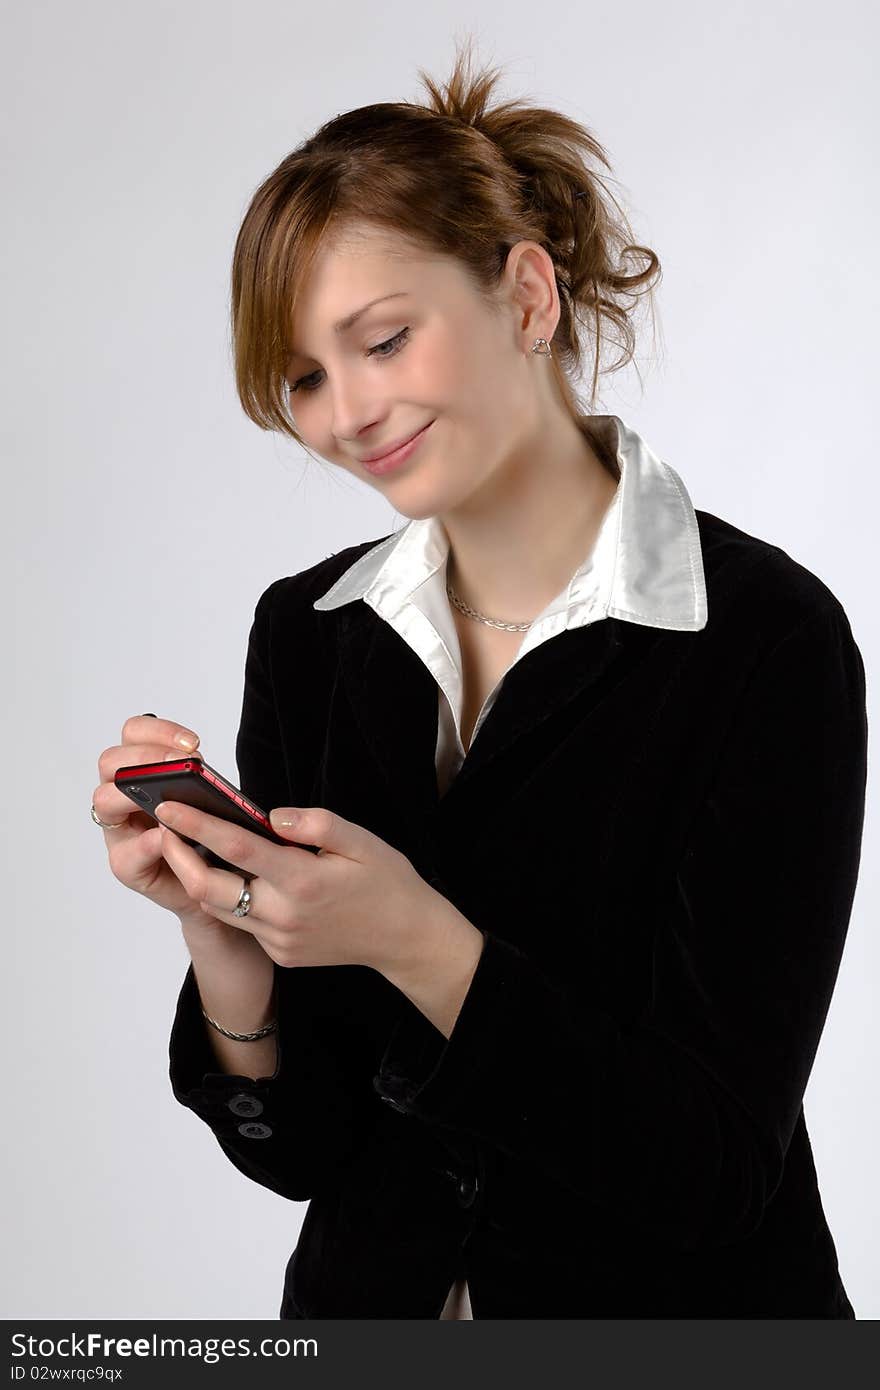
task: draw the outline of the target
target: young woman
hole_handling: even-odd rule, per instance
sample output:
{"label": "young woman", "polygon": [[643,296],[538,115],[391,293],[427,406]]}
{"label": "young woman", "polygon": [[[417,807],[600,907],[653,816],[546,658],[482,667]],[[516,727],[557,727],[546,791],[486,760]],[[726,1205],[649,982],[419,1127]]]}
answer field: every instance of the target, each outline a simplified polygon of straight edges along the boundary
{"label": "young woman", "polygon": [[[407,524],[272,583],[255,604],[236,753],[241,784],[290,844],[278,845],[172,802],[159,809],[160,829],[114,789],[117,766],[161,756],[189,732],[173,721],[136,715],[101,758],[93,806],[116,877],[178,917],[191,955],[170,1040],[173,1095],[211,1128],[227,1158],[250,1179],[309,1208],[285,1277],[281,1317],[854,1317],[819,1194],[802,1102],[833,991],[856,887],[864,809],[867,739],[863,664],[843,608],[828,586],[778,547],[694,506],[680,477],[628,423],[581,406],[573,386],[589,343],[594,406],[601,356],[610,333],[633,360],[632,309],[660,272],[656,254],[637,245],[591,164],[608,160],[587,130],[557,112],[489,101],[495,75],[470,77],[461,56],[443,93],[426,78],[430,104],[385,103],[338,115],[286,158],[255,193],[238,236],[232,273],[236,385],[246,413],[380,492]],[[208,846],[248,875],[209,868],[181,835]]]}

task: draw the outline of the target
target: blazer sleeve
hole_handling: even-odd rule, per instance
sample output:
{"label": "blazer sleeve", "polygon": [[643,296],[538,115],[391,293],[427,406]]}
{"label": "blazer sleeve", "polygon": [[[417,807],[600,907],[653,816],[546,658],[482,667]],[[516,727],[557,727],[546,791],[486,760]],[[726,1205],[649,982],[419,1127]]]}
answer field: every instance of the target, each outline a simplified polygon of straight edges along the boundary
{"label": "blazer sleeve", "polygon": [[[277,1063],[274,1075],[257,1079],[222,1072],[210,1043],[191,962],[179,994],[169,1045],[169,1072],[174,1098],[208,1125],[226,1156],[246,1177],[292,1200],[307,1200],[345,1162],[361,1136],[369,1105],[372,1112],[376,1101],[362,1077],[358,1087],[349,1071],[353,1049],[345,1028],[344,967],[316,967],[294,970],[275,965],[277,1009]],[[266,811],[280,805],[308,804],[312,785],[307,749],[317,745],[319,682],[320,656],[306,626],[311,610],[306,615],[302,630],[284,632],[282,641],[300,644],[305,678],[303,711],[286,711],[287,727],[301,729],[304,736],[285,745],[273,691],[271,660],[272,600],[278,585],[286,581],[276,581],[258,600],[248,642],[241,719],[235,748],[241,789]]]}
{"label": "blazer sleeve", "polygon": [[858,876],[865,800],[867,749],[864,666],[841,605],[806,616],[759,661],[739,703],[677,870],[669,901],[656,909],[651,1000],[639,1018],[624,1023],[579,1001],[577,982],[548,979],[518,947],[490,932],[449,1041],[412,1004],[392,1030],[374,1086],[391,1104],[431,1124],[464,1130],[539,1168],[559,1183],[684,1250],[734,1241],[755,1231],[780,1179],[838,973]]}

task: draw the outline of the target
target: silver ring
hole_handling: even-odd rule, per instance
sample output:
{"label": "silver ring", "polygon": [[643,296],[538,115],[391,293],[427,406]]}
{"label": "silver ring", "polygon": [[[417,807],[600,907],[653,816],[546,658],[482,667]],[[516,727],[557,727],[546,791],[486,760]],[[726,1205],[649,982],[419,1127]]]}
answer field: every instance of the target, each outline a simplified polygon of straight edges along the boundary
{"label": "silver ring", "polygon": [[127,823],[127,819],[122,822],[114,823],[108,823],[104,822],[98,817],[93,804],[91,805],[91,816],[94,823],[104,829],[119,828]]}
{"label": "silver ring", "polygon": [[232,914],[238,917],[244,917],[249,913],[251,905],[251,895],[247,880],[244,880],[244,886],[239,897],[237,904],[232,910]]}

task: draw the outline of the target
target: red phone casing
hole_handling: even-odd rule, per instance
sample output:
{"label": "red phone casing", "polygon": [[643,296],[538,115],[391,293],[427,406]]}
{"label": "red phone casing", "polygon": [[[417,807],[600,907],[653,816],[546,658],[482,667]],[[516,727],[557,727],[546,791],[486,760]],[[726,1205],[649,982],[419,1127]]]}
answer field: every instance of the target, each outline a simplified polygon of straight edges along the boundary
{"label": "red phone casing", "polygon": [[[141,810],[156,819],[153,808],[165,800],[178,801],[252,831],[276,844],[308,849],[317,854],[320,847],[300,844],[283,838],[272,829],[269,815],[214,769],[199,759],[184,756],[180,759],[121,767],[115,772],[114,783]],[[226,869],[250,878],[250,874],[189,837],[181,835],[182,840],[193,847],[210,866]]]}

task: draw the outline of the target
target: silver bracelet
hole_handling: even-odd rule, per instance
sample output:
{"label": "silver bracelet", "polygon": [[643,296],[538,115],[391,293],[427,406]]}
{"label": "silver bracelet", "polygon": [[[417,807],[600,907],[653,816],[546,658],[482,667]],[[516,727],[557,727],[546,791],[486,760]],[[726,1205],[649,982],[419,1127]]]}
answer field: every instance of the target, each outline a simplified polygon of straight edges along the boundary
{"label": "silver bracelet", "polygon": [[269,1024],[258,1030],[247,1033],[236,1033],[228,1030],[216,1021],[208,1016],[206,1012],[202,1009],[203,1016],[211,1026],[224,1036],[234,1041],[249,1041],[256,1040],[276,1031],[277,1027],[277,1020],[272,1020]]}

